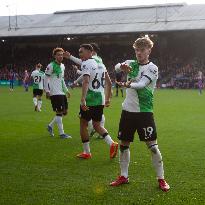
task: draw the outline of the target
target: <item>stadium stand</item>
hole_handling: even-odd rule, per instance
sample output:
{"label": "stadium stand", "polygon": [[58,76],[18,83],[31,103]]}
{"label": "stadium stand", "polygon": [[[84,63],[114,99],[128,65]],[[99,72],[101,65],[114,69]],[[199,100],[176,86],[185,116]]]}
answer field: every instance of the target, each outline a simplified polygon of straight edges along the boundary
{"label": "stadium stand", "polygon": [[[0,80],[8,80],[10,68],[16,72],[19,79],[22,79],[23,73],[26,68],[30,72],[38,61],[45,67],[50,60],[51,51],[55,47],[60,46],[77,56],[78,54],[78,48],[80,44],[90,42],[97,42],[101,48],[100,56],[102,56],[112,78],[114,78],[114,73],[113,68],[116,63],[133,57],[134,53],[130,48],[135,39],[141,35],[148,34],[155,41],[155,46],[151,58],[159,67],[160,73],[158,87],[183,88],[192,88],[197,87],[197,71],[205,72],[205,56],[204,52],[205,45],[202,44],[205,33],[205,5],[188,5],[183,3],[179,4],[170,4],[146,6],[115,8],[68,11],[58,11],[52,14],[27,15],[23,15],[7,17],[0,17]],[[76,74],[71,62],[66,60],[67,71],[65,76],[67,81],[72,81],[76,78]]]}

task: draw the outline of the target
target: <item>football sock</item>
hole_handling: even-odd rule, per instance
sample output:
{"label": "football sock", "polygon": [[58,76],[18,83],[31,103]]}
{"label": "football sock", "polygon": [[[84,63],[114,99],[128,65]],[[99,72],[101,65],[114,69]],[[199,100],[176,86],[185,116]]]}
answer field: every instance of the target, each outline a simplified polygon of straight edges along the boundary
{"label": "football sock", "polygon": [[33,100],[34,106],[37,106],[37,98],[35,97],[33,97]]}
{"label": "football sock", "polygon": [[51,122],[50,121],[49,126],[53,128],[54,124],[56,121],[56,115]]}
{"label": "football sock", "polygon": [[59,132],[60,135],[64,134],[64,132],[62,120],[62,116],[57,115],[55,118],[55,120],[57,124]]}
{"label": "football sock", "polygon": [[89,141],[85,141],[87,142],[83,142],[83,149],[84,153],[85,153],[89,154],[90,152],[90,150]]}
{"label": "football sock", "polygon": [[120,145],[120,162],[121,176],[123,176],[127,178],[128,176],[128,171],[130,159],[130,151],[129,146],[124,146]]}
{"label": "football sock", "polygon": [[37,104],[39,111],[41,108],[42,104],[42,100],[38,100],[38,104]]}
{"label": "football sock", "polygon": [[159,179],[164,179],[164,170],[163,165],[162,156],[159,149],[158,150],[158,146],[156,143],[155,145],[151,145],[150,147],[152,158],[152,162],[156,172],[158,180]]}
{"label": "football sock", "polygon": [[112,139],[108,133],[106,133],[101,136],[103,137],[105,142],[109,145],[111,146],[114,141]]}

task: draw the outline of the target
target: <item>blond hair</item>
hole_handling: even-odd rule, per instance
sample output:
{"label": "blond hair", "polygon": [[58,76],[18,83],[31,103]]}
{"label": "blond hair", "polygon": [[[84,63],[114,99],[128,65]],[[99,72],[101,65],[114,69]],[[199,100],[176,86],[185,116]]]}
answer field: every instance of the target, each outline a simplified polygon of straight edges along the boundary
{"label": "blond hair", "polygon": [[139,48],[147,48],[151,49],[152,48],[154,43],[152,42],[150,38],[146,36],[147,37],[141,37],[136,40],[133,45],[133,47],[134,49]]}
{"label": "blond hair", "polygon": [[59,47],[55,48],[54,47],[52,54],[54,57],[58,51],[59,53],[60,51],[64,53],[64,49]]}

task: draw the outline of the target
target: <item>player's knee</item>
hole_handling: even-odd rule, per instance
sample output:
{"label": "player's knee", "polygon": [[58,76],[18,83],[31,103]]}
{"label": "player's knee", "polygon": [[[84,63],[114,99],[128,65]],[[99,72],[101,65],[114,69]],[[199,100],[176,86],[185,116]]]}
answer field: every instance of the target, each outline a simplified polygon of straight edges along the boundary
{"label": "player's knee", "polygon": [[157,144],[153,144],[149,146],[149,148],[153,154],[155,154],[159,153],[158,145]]}
{"label": "player's knee", "polygon": [[128,149],[129,149],[129,146],[124,145],[120,145],[120,151],[123,152]]}
{"label": "player's knee", "polygon": [[93,121],[93,128],[97,131],[98,131],[100,127],[100,123],[94,123]]}

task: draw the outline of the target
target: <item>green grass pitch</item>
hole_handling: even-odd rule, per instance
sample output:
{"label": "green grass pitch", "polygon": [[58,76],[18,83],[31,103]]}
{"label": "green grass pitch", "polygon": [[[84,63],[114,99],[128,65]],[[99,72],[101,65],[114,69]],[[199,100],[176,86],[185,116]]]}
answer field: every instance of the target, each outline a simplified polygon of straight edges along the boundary
{"label": "green grass pitch", "polygon": [[[69,114],[63,119],[65,132],[71,134],[73,139],[61,140],[55,126],[55,138],[50,138],[45,128],[54,115],[51,109],[50,101],[43,98],[43,105],[41,113],[34,112],[32,100],[32,89],[25,93],[22,87],[17,88],[11,93],[8,88],[0,87],[0,94],[0,205],[83,205],[87,204],[124,205],[190,205],[205,205],[205,152],[205,94],[199,96],[196,90],[155,90],[155,116],[158,133],[158,142],[163,158],[166,178],[172,188],[167,194],[158,189],[155,173],[150,160],[150,154],[145,145],[136,138],[131,147],[131,161],[129,170],[130,184],[119,187],[112,187],[108,186],[111,181],[116,178],[119,173],[118,157],[113,160],[109,160],[109,149],[103,140],[92,138],[90,144],[93,157],[91,160],[80,160],[75,157],[82,149],[79,133],[79,121],[78,116],[80,97],[80,89],[71,90],[72,95],[69,101]],[[111,106],[105,109],[106,127],[113,138],[117,141],[117,132],[123,98],[113,96]]]}

